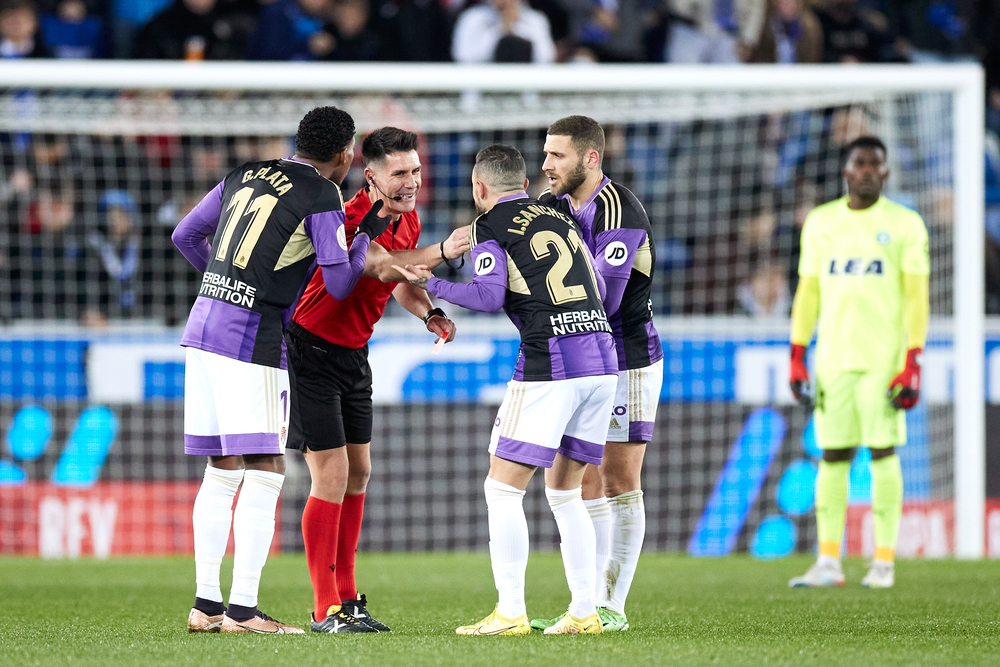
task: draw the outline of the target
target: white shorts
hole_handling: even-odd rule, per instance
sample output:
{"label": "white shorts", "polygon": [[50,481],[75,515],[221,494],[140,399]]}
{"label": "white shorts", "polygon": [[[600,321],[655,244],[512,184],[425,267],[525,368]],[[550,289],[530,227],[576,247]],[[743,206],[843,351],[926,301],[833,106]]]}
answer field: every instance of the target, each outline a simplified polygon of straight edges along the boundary
{"label": "white shorts", "polygon": [[185,453],[195,455],[220,456],[252,454],[282,454],[287,436],[289,387],[287,370],[243,362],[188,346],[186,354],[184,412]]}
{"label": "white shorts", "polygon": [[601,464],[607,427],[606,417],[612,406],[616,382],[614,375],[600,375],[561,380],[528,382],[511,380],[495,421],[489,448],[490,453],[507,460],[546,468],[551,467],[557,452],[577,461]]}
{"label": "white shorts", "polygon": [[663,378],[663,359],[649,366],[619,372],[616,394],[607,436],[607,442],[651,442]]}

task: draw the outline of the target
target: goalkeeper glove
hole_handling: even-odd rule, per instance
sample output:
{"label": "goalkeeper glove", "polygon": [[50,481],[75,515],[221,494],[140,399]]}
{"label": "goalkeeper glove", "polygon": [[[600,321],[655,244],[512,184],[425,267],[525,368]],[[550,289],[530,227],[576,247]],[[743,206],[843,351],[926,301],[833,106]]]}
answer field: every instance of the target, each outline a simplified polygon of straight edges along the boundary
{"label": "goalkeeper glove", "polygon": [[789,384],[792,393],[798,403],[805,407],[813,407],[813,395],[806,363],[806,346],[792,344],[790,365]]}
{"label": "goalkeeper glove", "polygon": [[391,223],[391,215],[387,217],[381,217],[377,215],[385,203],[381,200],[377,200],[372,206],[370,210],[365,214],[358,226],[357,233],[362,234],[367,234],[370,240],[374,241],[382,235]]}
{"label": "goalkeeper glove", "polygon": [[910,348],[907,353],[906,361],[903,371],[894,377],[890,383],[887,394],[891,404],[895,409],[909,410],[915,406],[919,399],[921,365],[922,359],[922,348]]}

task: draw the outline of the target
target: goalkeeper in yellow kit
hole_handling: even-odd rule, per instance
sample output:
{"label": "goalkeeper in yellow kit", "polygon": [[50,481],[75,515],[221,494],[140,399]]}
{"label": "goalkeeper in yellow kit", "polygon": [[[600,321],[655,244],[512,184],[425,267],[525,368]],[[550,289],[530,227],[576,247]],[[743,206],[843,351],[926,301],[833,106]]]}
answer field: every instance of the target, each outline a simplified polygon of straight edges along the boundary
{"label": "goalkeeper in yellow kit", "polygon": [[[859,444],[870,448],[872,463],[872,500],[876,553],[862,586],[887,588],[894,584],[894,554],[902,508],[903,482],[896,446],[906,444],[905,410],[915,406],[919,397],[921,353],[926,339],[929,312],[928,289],[929,260],[927,231],[920,215],[880,195],[888,174],[885,145],[877,137],[861,136],[846,147],[844,173],[849,195],[815,208],[807,217],[802,230],[799,282],[792,308],[790,385],[797,400],[804,404],[815,403],[814,419],[818,444],[824,450],[816,481],[815,495],[819,558],[806,574],[789,581],[792,587],[841,586],[845,581],[840,562],[841,542],[844,531],[851,461]],[[810,391],[805,356],[818,317],[814,394]]]}

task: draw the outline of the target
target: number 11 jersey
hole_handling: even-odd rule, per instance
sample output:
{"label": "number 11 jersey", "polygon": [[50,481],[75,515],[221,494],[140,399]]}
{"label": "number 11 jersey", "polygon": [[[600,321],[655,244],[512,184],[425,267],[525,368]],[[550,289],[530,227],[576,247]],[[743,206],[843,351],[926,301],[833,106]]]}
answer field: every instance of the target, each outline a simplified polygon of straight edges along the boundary
{"label": "number 11 jersey", "polygon": [[242,361],[273,367],[286,368],[283,335],[307,279],[316,265],[331,266],[349,261],[344,224],[345,219],[342,196],[337,185],[322,177],[314,166],[288,158],[245,164],[232,172],[192,210],[206,235],[212,236],[211,249],[200,289],[180,343]]}

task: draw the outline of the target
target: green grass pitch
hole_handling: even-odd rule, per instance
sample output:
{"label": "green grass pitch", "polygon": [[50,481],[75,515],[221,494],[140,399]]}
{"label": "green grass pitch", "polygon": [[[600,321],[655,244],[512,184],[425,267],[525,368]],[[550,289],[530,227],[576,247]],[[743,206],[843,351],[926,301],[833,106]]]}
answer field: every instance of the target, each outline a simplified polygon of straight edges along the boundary
{"label": "green grass pitch", "polygon": [[[787,588],[787,580],[809,567],[807,556],[763,563],[741,556],[718,559],[694,559],[677,555],[650,554],[643,556],[627,609],[631,627],[627,632],[590,636],[463,637],[454,635],[454,627],[480,619],[492,610],[496,598],[486,553],[361,555],[358,564],[359,579],[375,614],[394,628],[392,634],[278,636],[188,635],[184,626],[193,596],[193,561],[188,558],[169,558],[56,561],[0,557],[0,665],[114,665],[323,666],[544,665],[551,667],[670,665],[1000,665],[1000,562],[902,561],[897,566],[897,586],[890,590],[865,590],[859,586],[865,563],[851,559],[844,564],[849,583],[842,589],[808,590]],[[260,597],[263,611],[286,622],[307,626],[312,597],[305,562],[301,554],[271,558],[264,571]],[[529,562],[527,597],[529,616],[555,616],[569,603],[558,553],[535,553]],[[228,559],[222,573],[232,570]]]}

